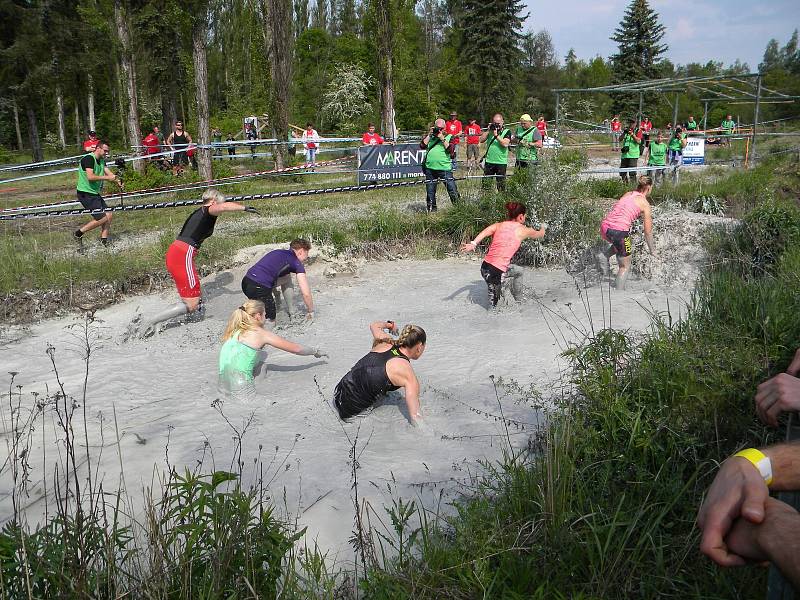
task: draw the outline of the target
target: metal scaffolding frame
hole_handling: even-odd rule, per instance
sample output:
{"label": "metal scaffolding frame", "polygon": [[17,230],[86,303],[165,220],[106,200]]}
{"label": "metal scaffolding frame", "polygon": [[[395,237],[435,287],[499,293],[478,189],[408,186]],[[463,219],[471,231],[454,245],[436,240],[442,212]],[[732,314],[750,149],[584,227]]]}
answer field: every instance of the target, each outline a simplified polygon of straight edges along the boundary
{"label": "metal scaffolding frame", "polygon": [[687,77],[677,78],[664,78],[590,88],[566,88],[554,89],[555,99],[555,131],[559,131],[560,121],[560,94],[573,93],[639,94],[639,105],[637,115],[637,122],[641,121],[644,95],[647,93],[674,94],[674,103],[666,99],[673,109],[673,123],[677,122],[679,99],[680,94],[695,92],[704,104],[703,129],[707,129],[708,108],[710,103],[720,101],[732,104],[755,104],[751,152],[755,153],[755,132],[759,122],[759,113],[761,104],[784,103],[792,103],[797,101],[800,97],[786,94],[763,86],[763,76],[759,72],[745,74]]}

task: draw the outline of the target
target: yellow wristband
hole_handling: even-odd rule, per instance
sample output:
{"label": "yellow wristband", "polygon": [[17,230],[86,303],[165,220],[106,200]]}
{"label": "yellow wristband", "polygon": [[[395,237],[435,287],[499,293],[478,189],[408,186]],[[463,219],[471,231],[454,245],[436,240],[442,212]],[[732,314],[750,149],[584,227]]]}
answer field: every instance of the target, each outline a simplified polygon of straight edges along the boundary
{"label": "yellow wristband", "polygon": [[768,486],[772,483],[773,479],[771,463],[770,458],[757,449],[753,448],[748,448],[734,454],[734,456],[744,458],[750,462],[756,467]]}

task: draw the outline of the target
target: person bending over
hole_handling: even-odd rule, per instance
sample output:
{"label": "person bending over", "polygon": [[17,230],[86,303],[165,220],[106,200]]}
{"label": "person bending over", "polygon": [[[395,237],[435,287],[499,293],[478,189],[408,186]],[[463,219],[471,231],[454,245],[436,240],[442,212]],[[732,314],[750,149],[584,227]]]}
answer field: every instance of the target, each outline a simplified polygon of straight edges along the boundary
{"label": "person bending over", "polygon": [[419,383],[410,362],[421,358],[426,346],[426,335],[423,329],[415,325],[406,325],[396,339],[390,335],[398,332],[394,321],[378,322],[371,323],[370,328],[373,338],[371,351],[357,362],[351,369],[338,383],[334,393],[333,404],[341,420],[347,420],[369,409],[383,396],[388,392],[403,388],[410,421],[415,425],[421,424],[422,417],[419,399]]}
{"label": "person bending over", "polygon": [[231,314],[222,338],[223,344],[219,353],[219,386],[222,391],[239,393],[244,392],[251,393],[255,391],[253,380],[254,370],[259,360],[259,351],[269,346],[301,356],[327,357],[328,354],[316,348],[309,347],[289,341],[263,328],[266,317],[264,303],[257,300],[247,300]]}
{"label": "person bending over", "polygon": [[277,285],[282,285],[288,310],[291,311],[292,296],[287,293],[285,276],[295,272],[307,311],[307,317],[310,321],[314,315],[314,305],[303,262],[307,261],[311,244],[305,239],[295,239],[290,244],[290,249],[274,250],[268,253],[248,270],[242,280],[241,284],[243,293],[250,299],[262,301],[266,307],[267,325],[274,326],[277,314],[277,309],[274,297],[274,292]]}
{"label": "person bending over", "polygon": [[141,334],[146,337],[155,333],[156,325],[167,320],[197,311],[201,306],[201,293],[200,280],[195,263],[195,256],[204,241],[213,234],[217,218],[222,213],[232,211],[244,211],[258,214],[256,209],[233,202],[226,202],[224,194],[214,189],[208,189],[202,196],[204,203],[202,207],[196,210],[186,219],[176,240],[170,245],[165,258],[166,266],[176,285],[181,301],[150,319]]}
{"label": "person bending over", "polygon": [[76,189],[78,199],[84,209],[91,211],[92,220],[80,227],[73,235],[80,242],[84,234],[97,227],[101,227],[101,242],[106,246],[109,242],[110,226],[113,214],[108,208],[104,199],[101,195],[104,181],[113,181],[122,189],[122,184],[118,177],[107,167],[105,161],[108,156],[109,150],[108,143],[98,140],[93,150],[81,158],[78,173]]}
{"label": "person bending over", "polygon": [[539,239],[544,237],[547,226],[543,223],[540,229],[529,228],[524,225],[526,218],[526,207],[523,203],[510,202],[505,205],[508,217],[506,221],[495,223],[489,226],[479,233],[474,240],[465,244],[461,248],[462,252],[474,251],[478,245],[485,237],[492,236],[492,240],[487,253],[481,266],[481,274],[487,285],[491,306],[496,306],[501,295],[502,279],[512,278],[511,289],[514,300],[522,300],[522,270],[515,265],[510,265],[511,260],[524,239]]}
{"label": "person bending over", "polygon": [[650,253],[655,256],[655,247],[652,231],[652,223],[651,208],[647,198],[652,191],[653,182],[651,177],[645,175],[638,177],[638,186],[636,190],[627,193],[621,197],[602,221],[600,231],[601,237],[610,244],[609,248],[604,252],[596,254],[602,273],[608,274],[610,257],[616,254],[619,268],[616,278],[616,290],[624,290],[626,281],[629,271],[631,259],[632,243],[630,231],[634,221],[643,215],[645,239]]}

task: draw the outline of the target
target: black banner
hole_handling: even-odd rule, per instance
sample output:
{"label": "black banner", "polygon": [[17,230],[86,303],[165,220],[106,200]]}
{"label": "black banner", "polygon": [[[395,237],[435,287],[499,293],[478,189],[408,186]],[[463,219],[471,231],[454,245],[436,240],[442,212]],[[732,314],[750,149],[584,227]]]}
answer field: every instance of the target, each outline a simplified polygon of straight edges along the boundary
{"label": "black banner", "polygon": [[424,166],[426,151],[419,148],[419,144],[398,144],[394,145],[385,144],[381,145],[363,146],[358,149],[358,185],[368,185],[412,178],[424,177]]}

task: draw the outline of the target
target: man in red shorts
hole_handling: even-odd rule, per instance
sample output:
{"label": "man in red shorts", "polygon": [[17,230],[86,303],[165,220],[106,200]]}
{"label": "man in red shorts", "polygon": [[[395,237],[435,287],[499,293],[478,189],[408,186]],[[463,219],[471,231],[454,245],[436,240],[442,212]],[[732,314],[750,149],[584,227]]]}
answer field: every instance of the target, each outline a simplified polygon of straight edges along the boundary
{"label": "man in red shorts", "polygon": [[457,167],[457,149],[459,142],[459,138],[462,134],[463,129],[461,121],[457,118],[457,112],[453,111],[450,115],[450,119],[445,124],[445,134],[452,136],[449,149],[452,163],[452,170],[455,171]]}
{"label": "man in red shorts", "polygon": [[149,320],[142,331],[142,337],[147,337],[155,333],[157,325],[164,321],[197,311],[201,308],[201,296],[200,279],[194,260],[195,254],[205,240],[213,234],[217,218],[222,212],[235,211],[244,211],[258,214],[256,209],[233,202],[226,202],[224,195],[217,190],[209,189],[202,196],[204,204],[186,219],[179,234],[168,250],[165,258],[166,266],[176,285],[181,301],[160,313]]}

